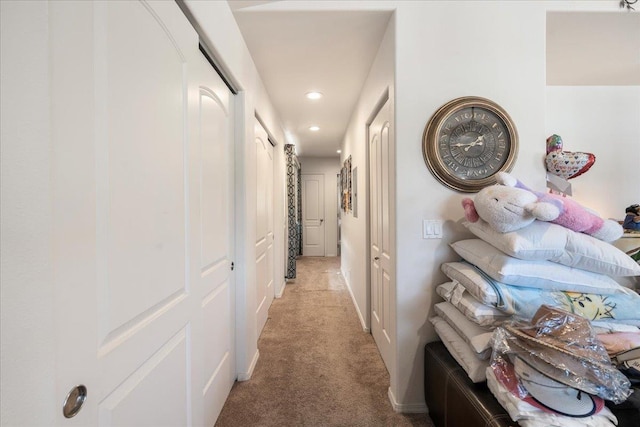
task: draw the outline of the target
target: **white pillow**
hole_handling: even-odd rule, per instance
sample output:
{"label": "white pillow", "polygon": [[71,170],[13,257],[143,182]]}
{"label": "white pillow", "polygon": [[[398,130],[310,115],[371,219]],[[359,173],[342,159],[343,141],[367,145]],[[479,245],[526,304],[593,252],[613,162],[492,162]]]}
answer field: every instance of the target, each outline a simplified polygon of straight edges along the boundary
{"label": "white pillow", "polygon": [[513,257],[526,260],[547,260],[571,267],[611,276],[640,276],[640,265],[634,261],[631,257],[613,245],[583,233],[576,232],[556,224],[542,221],[535,221],[527,227],[511,232],[501,233],[490,227],[488,223],[480,219],[476,223],[464,222],[465,226],[475,235],[505,253]]}
{"label": "white pillow", "polygon": [[488,328],[483,328],[469,320],[449,302],[442,302],[434,305],[434,309],[437,315],[444,320],[455,330],[457,334],[467,342],[478,358],[482,360],[488,359],[491,355],[491,351],[490,340],[493,332]]}
{"label": "white pillow", "polygon": [[434,326],[436,332],[449,352],[468,375],[472,382],[477,383],[482,382],[486,380],[486,368],[490,365],[490,360],[481,360],[477,358],[467,343],[441,318],[436,316],[429,319]]}
{"label": "white pillow", "polygon": [[610,277],[604,275],[566,266],[545,260],[523,260],[508,256],[490,244],[480,239],[468,239],[452,243],[451,246],[457,254],[470,263],[475,265],[495,280],[504,283],[516,286],[522,286],[557,291],[567,291],[600,294],[629,293],[634,292],[623,287]]}

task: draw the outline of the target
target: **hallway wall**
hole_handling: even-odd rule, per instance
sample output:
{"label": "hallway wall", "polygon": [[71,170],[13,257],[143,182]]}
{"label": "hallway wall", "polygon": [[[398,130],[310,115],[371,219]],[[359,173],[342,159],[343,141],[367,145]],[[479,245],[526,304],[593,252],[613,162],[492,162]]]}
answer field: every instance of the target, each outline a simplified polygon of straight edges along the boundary
{"label": "hallway wall", "polygon": [[325,257],[337,256],[337,216],[338,212],[337,201],[337,179],[336,175],[340,173],[340,159],[337,157],[299,157],[302,175],[309,174],[319,174],[324,175],[324,193],[325,211],[324,215],[325,223]]}
{"label": "hallway wall", "polygon": [[[456,192],[440,184],[429,172],[422,157],[422,135],[429,118],[442,105],[452,99],[463,96],[479,96],[493,100],[504,108],[515,122],[521,143],[513,172],[535,188],[544,188],[544,170],[539,167],[544,145],[545,71],[545,2],[498,2],[407,2],[396,11],[397,27],[396,61],[397,177],[397,227],[398,383],[393,392],[397,400],[412,409],[423,403],[423,347],[425,343],[438,339],[428,319],[433,315],[432,306],[441,299],[435,294],[435,287],[446,280],[440,269],[441,263],[458,259],[448,244],[470,235],[460,223],[463,216],[461,200],[469,195]],[[422,239],[421,229],[424,218],[444,221],[443,239]],[[451,32],[450,23],[455,16],[456,32]],[[487,22],[499,22],[501,25],[480,25]]]}
{"label": "hallway wall", "polygon": [[[369,210],[367,124],[372,121],[382,99],[388,96],[393,115],[395,100],[395,64],[396,24],[394,16],[390,16],[389,22],[359,99],[353,113],[342,144],[342,159],[352,155],[352,168],[358,168],[358,205],[359,214],[357,218],[351,213],[343,214],[341,231],[342,237],[341,268],[353,298],[363,329],[369,331],[371,327],[369,280],[369,244],[368,240]],[[391,367],[390,378],[392,383],[396,381],[395,368]],[[395,331],[395,319],[391,319],[392,327]]]}

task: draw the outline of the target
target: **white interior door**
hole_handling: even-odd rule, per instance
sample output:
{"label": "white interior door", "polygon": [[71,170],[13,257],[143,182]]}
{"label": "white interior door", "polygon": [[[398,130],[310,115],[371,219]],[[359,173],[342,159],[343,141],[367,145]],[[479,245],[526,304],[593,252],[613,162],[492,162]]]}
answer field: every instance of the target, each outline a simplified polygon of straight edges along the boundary
{"label": "white interior door", "polygon": [[61,402],[71,388],[82,383],[88,391],[85,405],[75,417],[66,420],[60,413],[55,425],[183,426],[213,425],[234,380],[234,294],[230,267],[233,241],[232,97],[198,50],[198,37],[175,2],[109,1],[101,2],[50,2],[52,81],[54,278],[56,286],[57,336],[57,398]]}
{"label": "white interior door", "polygon": [[259,335],[267,321],[269,308],[275,296],[274,285],[274,244],[273,211],[274,156],[273,147],[268,139],[268,134],[259,121],[255,119],[257,198],[256,225],[256,302],[257,330]]}
{"label": "white interior door", "polygon": [[198,335],[193,341],[195,345],[194,370],[197,375],[193,389],[203,397],[204,425],[212,426],[217,418],[236,378],[235,353],[235,295],[233,269],[232,265],[235,246],[234,221],[234,132],[234,98],[228,88],[203,55],[198,55],[198,61],[191,65],[196,78],[190,90],[198,89],[198,98],[194,99],[191,93],[189,101],[191,134],[193,151],[190,155],[191,177],[191,243],[193,260],[199,263],[191,266],[195,276],[191,281],[197,309],[193,314],[193,333]]}
{"label": "white interior door", "polygon": [[325,230],[324,217],[325,213],[324,198],[324,175],[318,174],[302,175],[302,185],[303,253],[304,256],[325,256]]}
{"label": "white interior door", "polygon": [[370,125],[368,131],[369,144],[370,180],[370,249],[371,255],[370,266],[371,270],[370,277],[371,312],[372,334],[389,372],[393,365],[395,334],[394,320],[395,316],[395,283],[392,233],[389,225],[393,224],[392,217],[393,161],[390,102],[387,100]]}

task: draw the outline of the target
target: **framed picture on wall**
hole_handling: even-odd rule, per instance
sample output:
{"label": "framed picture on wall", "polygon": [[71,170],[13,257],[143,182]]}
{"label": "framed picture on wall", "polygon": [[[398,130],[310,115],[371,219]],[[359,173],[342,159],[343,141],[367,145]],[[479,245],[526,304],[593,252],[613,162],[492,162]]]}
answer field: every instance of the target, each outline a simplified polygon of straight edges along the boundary
{"label": "framed picture on wall", "polygon": [[350,212],[352,208],[352,180],[351,159],[350,155],[344,162],[341,171],[341,209],[346,213]]}
{"label": "framed picture on wall", "polygon": [[347,185],[346,182],[346,168],[343,164],[343,167],[341,168],[340,179],[340,197],[341,201],[340,206],[342,211],[346,212],[346,207],[344,193],[345,195]]}
{"label": "framed picture on wall", "polygon": [[358,217],[358,198],[357,181],[358,173],[357,175],[358,168],[354,166],[352,174],[352,182],[351,180],[352,187],[351,196],[353,216],[356,218]]}

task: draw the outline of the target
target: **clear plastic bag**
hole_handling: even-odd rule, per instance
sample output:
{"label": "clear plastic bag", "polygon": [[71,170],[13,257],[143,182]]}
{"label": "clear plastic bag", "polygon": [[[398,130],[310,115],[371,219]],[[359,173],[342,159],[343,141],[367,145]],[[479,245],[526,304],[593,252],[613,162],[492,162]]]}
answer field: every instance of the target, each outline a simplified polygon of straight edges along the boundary
{"label": "clear plastic bag", "polygon": [[495,372],[505,368],[505,361],[512,362],[516,356],[533,368],[550,378],[565,385],[616,403],[624,402],[631,395],[630,382],[612,363],[604,347],[597,338],[588,320],[578,315],[553,307],[542,305],[536,313],[531,322],[516,319],[496,329],[492,337],[493,351],[491,364]]}

